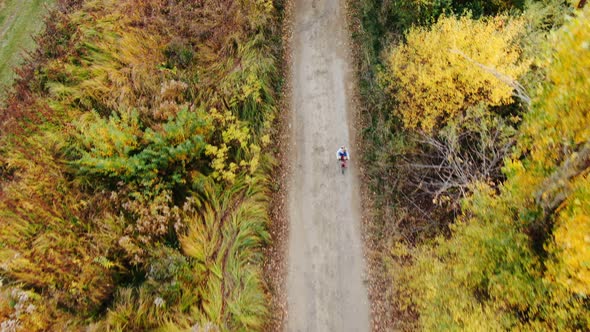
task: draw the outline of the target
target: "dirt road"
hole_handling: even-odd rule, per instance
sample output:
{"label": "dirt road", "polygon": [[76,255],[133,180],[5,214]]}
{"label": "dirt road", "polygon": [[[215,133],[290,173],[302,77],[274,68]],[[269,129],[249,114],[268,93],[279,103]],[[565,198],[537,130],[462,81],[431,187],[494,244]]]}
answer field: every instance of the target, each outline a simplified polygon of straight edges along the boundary
{"label": "dirt road", "polygon": [[346,22],[343,0],[294,0],[294,16],[293,37],[291,46],[292,54],[292,149],[294,154],[293,175],[289,196],[290,237],[289,241],[287,286],[289,311],[287,325],[288,331],[369,331],[369,309],[367,292],[364,280],[364,262],[360,228],[360,210],[359,189],[355,159],[356,151],[352,150],[350,167],[345,175],[341,175],[336,158],[336,150],[342,145],[351,146],[352,137],[349,128],[352,112],[349,100],[354,88]]}

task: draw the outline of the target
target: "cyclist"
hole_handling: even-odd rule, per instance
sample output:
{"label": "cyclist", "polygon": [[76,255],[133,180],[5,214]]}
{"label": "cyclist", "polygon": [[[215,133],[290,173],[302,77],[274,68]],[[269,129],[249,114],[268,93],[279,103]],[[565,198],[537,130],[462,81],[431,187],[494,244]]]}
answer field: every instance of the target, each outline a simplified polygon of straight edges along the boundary
{"label": "cyclist", "polygon": [[349,154],[345,146],[341,146],[339,150],[337,152],[337,159],[340,160],[349,160],[350,158]]}

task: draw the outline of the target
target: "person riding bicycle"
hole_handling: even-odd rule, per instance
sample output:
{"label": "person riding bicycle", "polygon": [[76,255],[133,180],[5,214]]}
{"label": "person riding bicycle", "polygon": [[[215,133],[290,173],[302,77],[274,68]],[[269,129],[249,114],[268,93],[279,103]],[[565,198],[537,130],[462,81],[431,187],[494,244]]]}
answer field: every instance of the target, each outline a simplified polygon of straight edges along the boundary
{"label": "person riding bicycle", "polygon": [[339,150],[337,152],[337,159],[340,160],[349,160],[350,158],[349,154],[345,146],[341,146]]}

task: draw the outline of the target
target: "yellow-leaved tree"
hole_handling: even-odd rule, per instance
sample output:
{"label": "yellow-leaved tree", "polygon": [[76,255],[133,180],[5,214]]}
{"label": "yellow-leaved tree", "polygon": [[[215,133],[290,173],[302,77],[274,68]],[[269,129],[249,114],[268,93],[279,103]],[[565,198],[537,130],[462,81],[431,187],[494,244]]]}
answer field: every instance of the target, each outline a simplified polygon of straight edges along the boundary
{"label": "yellow-leaved tree", "polygon": [[523,21],[501,16],[476,20],[468,16],[458,18],[442,16],[433,27],[426,28],[420,27],[410,29],[406,37],[406,42],[394,48],[387,57],[386,69],[380,75],[381,82],[398,103],[397,110],[406,128],[418,128],[429,132],[461,112],[467,111],[470,107],[481,103],[492,106],[511,104],[513,88],[509,83],[514,83],[517,78],[526,71],[527,64],[520,59],[521,51],[517,43],[523,31]]}
{"label": "yellow-leaved tree", "polygon": [[[450,227],[451,236],[438,238],[411,253],[414,260],[408,269],[399,269],[400,299],[409,299],[419,314],[419,323],[424,331],[442,330],[590,331],[589,297],[590,293],[590,124],[590,100],[590,6],[575,14],[564,27],[556,31],[551,41],[552,53],[547,70],[547,79],[534,95],[531,109],[525,114],[513,154],[507,159],[503,170],[506,180],[497,190],[484,183],[472,183],[472,194],[462,201],[462,213]],[[401,245],[392,254],[402,257],[409,254]]]}
{"label": "yellow-leaved tree", "polygon": [[[548,265],[546,279],[557,283],[573,294],[586,298],[590,295],[590,178],[588,166],[590,162],[590,35],[590,6],[583,9],[576,12],[576,16],[568,22],[567,26],[552,37],[555,53],[550,62],[547,84],[538,104],[526,118],[522,128],[523,133],[519,147],[523,154],[530,155],[530,161],[514,169],[518,187],[536,186],[535,200],[549,217],[554,220],[552,240],[546,247],[551,255],[551,261]],[[590,315],[587,315],[588,327],[590,326]]]}

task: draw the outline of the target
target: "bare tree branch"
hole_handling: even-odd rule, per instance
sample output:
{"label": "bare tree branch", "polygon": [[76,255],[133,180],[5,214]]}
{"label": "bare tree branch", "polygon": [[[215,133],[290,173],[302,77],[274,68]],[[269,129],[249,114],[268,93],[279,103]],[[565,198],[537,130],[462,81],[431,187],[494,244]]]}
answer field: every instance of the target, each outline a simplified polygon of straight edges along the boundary
{"label": "bare tree branch", "polygon": [[418,155],[407,155],[405,167],[411,169],[407,181],[416,188],[429,196],[435,203],[443,195],[457,201],[467,194],[469,185],[474,182],[495,180],[501,176],[500,168],[502,161],[514,143],[514,139],[503,139],[498,128],[482,131],[463,128],[459,134],[444,135],[440,137],[424,133],[420,133],[417,140],[423,147]]}
{"label": "bare tree branch", "polygon": [[457,54],[484,70],[493,75],[501,81],[508,85],[514,89],[514,96],[524,102],[529,108],[531,104],[531,99],[528,95],[525,88],[517,81],[506,75],[498,71],[494,68],[480,63],[471,58],[461,51],[456,49],[451,49],[450,52]]}
{"label": "bare tree branch", "polygon": [[571,154],[570,158],[565,161],[559,169],[543,182],[540,190],[536,193],[535,198],[536,203],[542,208],[546,216],[550,215],[554,211],[563,203],[571,193],[571,189],[569,183],[571,179],[587,172],[590,167],[590,142],[587,142],[579,152]]}

